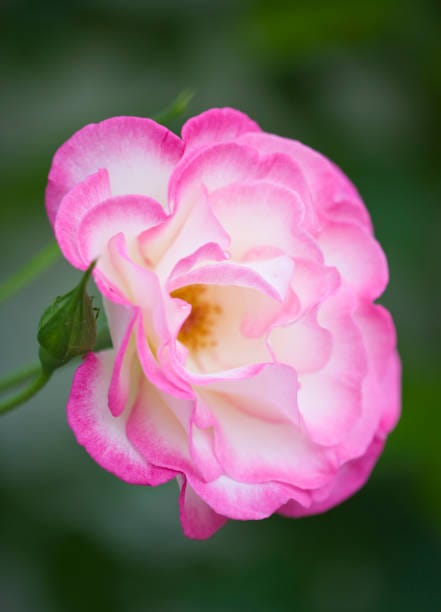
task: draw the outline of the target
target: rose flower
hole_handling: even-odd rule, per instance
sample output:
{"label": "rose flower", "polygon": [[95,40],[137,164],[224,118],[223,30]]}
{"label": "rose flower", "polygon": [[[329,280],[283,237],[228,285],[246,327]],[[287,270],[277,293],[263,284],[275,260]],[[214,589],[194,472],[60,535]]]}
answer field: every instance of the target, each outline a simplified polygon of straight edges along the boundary
{"label": "rose flower", "polygon": [[84,271],[95,258],[94,279],[102,295],[114,349],[88,354],[76,372],[67,408],[69,423],[78,440],[97,463],[128,483],[156,486],[176,477],[180,490],[179,505],[184,534],[194,538],[208,538],[229,519],[262,519],[276,512],[293,518],[322,512],[346,499],[365,483],[400,412],[400,368],[393,323],[387,310],[374,303],[387,286],[387,261],[373,233],[370,217],[354,186],[332,162],[299,142],[264,133],[251,119],[234,109],[212,109],[186,122],[181,138],[148,118],[117,117],[84,127],[63,144],[54,157],[46,193],[48,214],[63,255],[72,265]]}

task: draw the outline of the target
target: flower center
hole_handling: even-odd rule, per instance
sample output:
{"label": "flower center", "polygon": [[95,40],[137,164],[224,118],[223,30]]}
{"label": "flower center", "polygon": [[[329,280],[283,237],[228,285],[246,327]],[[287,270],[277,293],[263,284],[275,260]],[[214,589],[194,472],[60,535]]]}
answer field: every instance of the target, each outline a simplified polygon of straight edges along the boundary
{"label": "flower center", "polygon": [[181,328],[178,335],[178,340],[182,343],[190,350],[194,352],[204,348],[216,346],[217,342],[214,331],[216,320],[222,312],[222,308],[218,304],[211,302],[207,293],[207,287],[203,285],[190,285],[171,292],[171,296],[185,301],[191,305],[191,311]]}

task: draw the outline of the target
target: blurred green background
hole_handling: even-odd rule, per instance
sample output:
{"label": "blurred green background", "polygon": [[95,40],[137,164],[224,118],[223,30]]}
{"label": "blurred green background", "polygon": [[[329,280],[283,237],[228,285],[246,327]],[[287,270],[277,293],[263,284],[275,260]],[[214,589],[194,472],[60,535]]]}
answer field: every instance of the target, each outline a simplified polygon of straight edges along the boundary
{"label": "blurred green background", "polygon": [[[76,443],[64,419],[72,368],[67,368],[34,400],[0,420],[0,608],[3,612],[272,610],[383,612],[441,610],[441,285],[440,278],[441,180],[441,9],[437,2],[401,0],[244,1],[188,0],[80,0],[69,2],[42,0],[2,0],[0,6],[0,91],[1,279],[16,269],[51,238],[42,200],[52,153],[72,132],[86,124],[117,114],[149,115],[166,106],[183,87],[198,91],[190,110],[195,113],[212,106],[230,105],[249,113],[264,129],[298,139],[325,153],[343,168],[358,187],[373,217],[376,233],[388,256],[392,281],[382,301],[394,313],[404,369],[403,416],[367,486],[357,496],[325,515],[296,521],[275,517],[259,523],[230,523],[209,542],[191,542],[182,536],[178,520],[176,485],[172,484],[156,489],[130,487],[97,467]],[[0,308],[1,374],[36,359],[36,325],[43,308],[57,295],[70,289],[79,276],[61,261],[36,282]]]}

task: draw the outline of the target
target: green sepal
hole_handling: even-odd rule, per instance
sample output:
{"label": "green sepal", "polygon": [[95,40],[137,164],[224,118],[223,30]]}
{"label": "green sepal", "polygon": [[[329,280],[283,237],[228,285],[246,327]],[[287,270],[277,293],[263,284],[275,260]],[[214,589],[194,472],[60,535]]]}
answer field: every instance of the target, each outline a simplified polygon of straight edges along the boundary
{"label": "green sepal", "polygon": [[72,359],[86,353],[94,348],[96,340],[96,326],[97,310],[93,307],[92,298],[86,293],[87,284],[95,263],[94,261],[84,274],[80,282],[73,290],[62,296],[57,297],[53,303],[47,308],[40,319],[37,337],[40,346],[39,355],[41,364],[44,371],[51,372],[67,363]]}

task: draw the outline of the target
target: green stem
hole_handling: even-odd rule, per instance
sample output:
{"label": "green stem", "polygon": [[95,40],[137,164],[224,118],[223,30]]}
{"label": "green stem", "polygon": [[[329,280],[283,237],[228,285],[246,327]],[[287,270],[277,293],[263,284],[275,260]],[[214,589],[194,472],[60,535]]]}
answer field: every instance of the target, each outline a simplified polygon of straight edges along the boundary
{"label": "green stem", "polygon": [[31,282],[58,259],[60,251],[56,241],[52,241],[38,253],[23,267],[0,284],[0,303],[5,301]]}
{"label": "green stem", "polygon": [[31,378],[33,378],[40,372],[41,368],[40,363],[34,363],[36,364],[29,365],[13,373],[8,375],[1,380],[0,381],[0,393],[2,393],[13,387],[15,387],[22,384]]}
{"label": "green stem", "polygon": [[156,122],[163,125],[167,125],[173,120],[180,117],[186,112],[190,102],[194,96],[194,92],[188,89],[186,89],[179,93],[178,95],[169,107],[157,114],[152,117]]}
{"label": "green stem", "polygon": [[41,369],[39,375],[24,389],[17,394],[0,403],[0,415],[5,413],[25,402],[32,397],[42,388],[43,388],[50,378],[51,377],[51,373]]}

